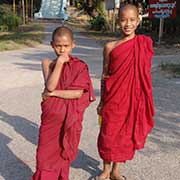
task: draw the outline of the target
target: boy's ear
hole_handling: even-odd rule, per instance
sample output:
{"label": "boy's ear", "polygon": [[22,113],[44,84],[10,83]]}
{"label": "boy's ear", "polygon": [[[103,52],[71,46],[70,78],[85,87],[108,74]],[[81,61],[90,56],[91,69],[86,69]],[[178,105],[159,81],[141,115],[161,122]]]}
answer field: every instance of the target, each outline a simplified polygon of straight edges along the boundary
{"label": "boy's ear", "polygon": [[138,17],[138,24],[139,26],[141,19],[140,21],[140,17]]}
{"label": "boy's ear", "polygon": [[72,44],[72,48],[76,47],[75,46],[75,41],[73,41]]}

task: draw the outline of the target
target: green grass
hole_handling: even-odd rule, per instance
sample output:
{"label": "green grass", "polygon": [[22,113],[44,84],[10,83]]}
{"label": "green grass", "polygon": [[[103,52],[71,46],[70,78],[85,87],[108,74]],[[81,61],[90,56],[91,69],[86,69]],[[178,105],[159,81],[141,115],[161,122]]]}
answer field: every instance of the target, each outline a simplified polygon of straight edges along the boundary
{"label": "green grass", "polygon": [[161,64],[160,67],[161,70],[172,74],[174,78],[175,77],[178,77],[179,79],[180,75],[180,64],[165,63],[163,64]]}
{"label": "green grass", "polygon": [[41,24],[33,24],[35,23],[27,25],[18,27],[15,31],[9,32],[0,32],[0,51],[10,50],[21,49],[19,48],[29,47],[33,47],[37,45],[38,44],[42,43],[42,41],[44,37],[44,32],[43,34],[44,26]]}

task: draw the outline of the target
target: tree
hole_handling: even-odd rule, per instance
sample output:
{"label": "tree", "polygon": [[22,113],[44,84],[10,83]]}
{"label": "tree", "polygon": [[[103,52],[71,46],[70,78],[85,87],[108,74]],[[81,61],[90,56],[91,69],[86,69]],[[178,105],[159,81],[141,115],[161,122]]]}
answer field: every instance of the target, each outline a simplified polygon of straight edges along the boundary
{"label": "tree", "polygon": [[105,0],[96,0],[96,8],[97,10],[100,15],[105,17],[106,15],[105,2]]}
{"label": "tree", "polygon": [[41,6],[41,1],[43,0],[35,0],[34,3],[34,12],[38,12]]}
{"label": "tree", "polygon": [[28,22],[29,12],[29,5],[28,7],[29,3],[28,5],[29,1],[27,0],[26,0],[25,7],[25,18],[26,24]]}
{"label": "tree", "polygon": [[24,0],[21,0],[22,6],[22,16],[23,24],[27,23],[26,22],[25,17],[25,4]]}
{"label": "tree", "polygon": [[30,7],[31,11],[31,21],[33,19],[34,15],[34,2],[35,1],[31,0],[31,9]]}
{"label": "tree", "polygon": [[13,14],[16,15],[16,2],[17,1],[13,0]]}

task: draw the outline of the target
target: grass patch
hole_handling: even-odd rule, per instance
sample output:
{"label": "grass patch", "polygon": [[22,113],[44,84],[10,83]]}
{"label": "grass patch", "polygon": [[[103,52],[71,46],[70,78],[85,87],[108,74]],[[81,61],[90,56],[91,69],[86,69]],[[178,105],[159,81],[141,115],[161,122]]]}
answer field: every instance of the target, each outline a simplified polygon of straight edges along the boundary
{"label": "grass patch", "polygon": [[38,44],[42,43],[42,42],[44,38],[44,34],[43,32],[44,28],[43,24],[35,24],[33,23],[31,24],[18,27],[15,31],[9,32],[0,32],[0,51],[10,50],[21,49],[19,48],[29,47],[33,47],[37,45]]}
{"label": "grass patch", "polygon": [[180,64],[167,63],[163,64],[159,65],[159,66],[161,70],[169,73],[173,75],[173,77],[179,78],[180,76]]}

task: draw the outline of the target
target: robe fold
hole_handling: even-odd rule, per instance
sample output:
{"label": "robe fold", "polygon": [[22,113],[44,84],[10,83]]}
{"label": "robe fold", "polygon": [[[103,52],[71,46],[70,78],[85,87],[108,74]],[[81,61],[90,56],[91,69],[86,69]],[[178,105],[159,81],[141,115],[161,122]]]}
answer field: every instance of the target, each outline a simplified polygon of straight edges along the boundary
{"label": "robe fold", "polygon": [[144,147],[145,141],[147,136],[153,127],[154,126],[154,122],[153,118],[154,114],[154,108],[152,95],[151,72],[151,63],[153,52],[152,42],[151,38],[143,35],[136,35],[134,38],[127,41],[116,46],[110,53],[109,75],[105,81],[105,91],[103,97],[104,101],[104,105],[102,109],[102,122],[100,131],[98,139],[98,150],[101,158],[106,161],[119,162],[124,162],[133,158],[136,149],[140,149]]}
{"label": "robe fold", "polygon": [[70,62],[64,64],[56,89],[57,90],[84,90],[82,97],[78,99],[66,99],[55,97],[50,97],[46,100],[41,103],[42,114],[41,115],[41,124],[39,132],[39,140],[37,150],[37,164],[36,171],[31,180],[68,180],[69,170],[70,163],[75,159],[77,154],[80,137],[82,126],[83,114],[90,102],[95,100],[95,98],[89,74],[87,65],[82,61],[77,58],[72,58],[71,56]]}

